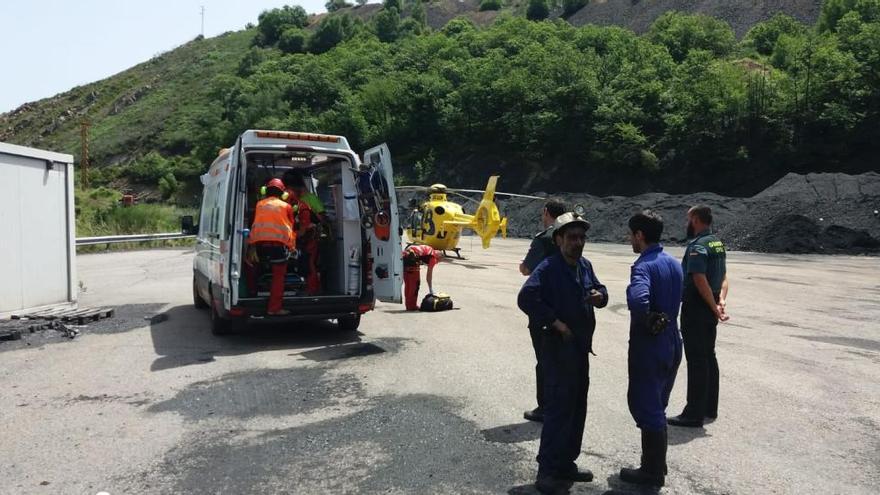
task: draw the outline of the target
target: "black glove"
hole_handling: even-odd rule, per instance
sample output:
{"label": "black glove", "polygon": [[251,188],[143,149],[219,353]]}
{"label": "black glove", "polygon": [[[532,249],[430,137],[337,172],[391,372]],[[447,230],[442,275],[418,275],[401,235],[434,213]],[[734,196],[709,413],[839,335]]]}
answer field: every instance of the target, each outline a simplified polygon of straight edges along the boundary
{"label": "black glove", "polygon": [[664,312],[649,312],[646,318],[646,322],[649,334],[653,336],[659,335],[661,333],[665,330],[669,323],[669,318]]}

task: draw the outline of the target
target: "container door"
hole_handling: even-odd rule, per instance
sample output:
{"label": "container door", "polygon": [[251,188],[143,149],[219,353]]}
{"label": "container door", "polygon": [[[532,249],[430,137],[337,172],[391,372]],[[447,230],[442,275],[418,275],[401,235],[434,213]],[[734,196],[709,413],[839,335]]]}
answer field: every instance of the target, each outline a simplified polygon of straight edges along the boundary
{"label": "container door", "polygon": [[366,201],[361,201],[369,206],[363,214],[371,216],[367,233],[370,240],[373,258],[373,283],[375,296],[382,302],[402,303],[402,271],[403,273],[401,235],[396,194],[394,187],[392,163],[389,150],[386,143],[367,150],[364,154],[364,174],[370,174],[369,187],[360,187],[359,194],[367,196]]}

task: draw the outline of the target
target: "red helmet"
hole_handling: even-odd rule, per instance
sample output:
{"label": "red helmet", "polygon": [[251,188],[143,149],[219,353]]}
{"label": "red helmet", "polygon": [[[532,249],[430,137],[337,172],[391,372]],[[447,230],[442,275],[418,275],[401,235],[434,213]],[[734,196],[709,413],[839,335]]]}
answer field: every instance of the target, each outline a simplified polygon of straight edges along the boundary
{"label": "red helmet", "polygon": [[286,189],[284,184],[282,180],[278,178],[272,178],[267,182],[266,187],[269,188],[274,188],[278,190],[283,192]]}

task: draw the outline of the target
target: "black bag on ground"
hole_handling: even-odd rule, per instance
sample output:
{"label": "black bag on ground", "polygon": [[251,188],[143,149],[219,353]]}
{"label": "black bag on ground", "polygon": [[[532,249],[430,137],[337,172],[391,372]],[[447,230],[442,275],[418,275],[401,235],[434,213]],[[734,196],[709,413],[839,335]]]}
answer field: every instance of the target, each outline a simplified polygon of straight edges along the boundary
{"label": "black bag on ground", "polygon": [[427,294],[423,299],[420,306],[420,311],[425,311],[432,312],[450,310],[453,308],[453,303],[449,295],[443,294]]}

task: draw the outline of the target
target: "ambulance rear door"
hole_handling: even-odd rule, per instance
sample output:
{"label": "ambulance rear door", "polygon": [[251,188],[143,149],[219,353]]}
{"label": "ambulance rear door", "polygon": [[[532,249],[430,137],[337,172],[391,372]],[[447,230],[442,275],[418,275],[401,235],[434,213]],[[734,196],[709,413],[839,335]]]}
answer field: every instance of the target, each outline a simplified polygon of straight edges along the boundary
{"label": "ambulance rear door", "polygon": [[230,161],[227,218],[226,224],[228,241],[226,247],[230,287],[230,298],[229,307],[237,305],[241,296],[239,292],[244,270],[243,264],[247,240],[247,230],[249,226],[244,224],[247,199],[246,174],[247,173],[246,158],[242,144],[242,138],[239,137],[231,152]]}
{"label": "ambulance rear door", "polygon": [[[401,233],[391,158],[388,146],[384,143],[365,152],[359,184],[359,192],[363,203],[367,204],[363,214],[369,216],[364,225],[371,225],[366,230],[370,243],[373,260],[372,273],[374,292],[377,299],[384,302],[402,303],[402,275],[403,271]],[[370,180],[366,181],[363,174],[369,174]]]}

